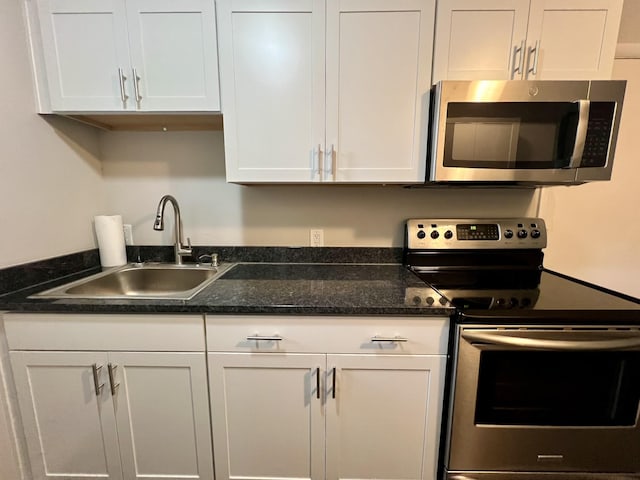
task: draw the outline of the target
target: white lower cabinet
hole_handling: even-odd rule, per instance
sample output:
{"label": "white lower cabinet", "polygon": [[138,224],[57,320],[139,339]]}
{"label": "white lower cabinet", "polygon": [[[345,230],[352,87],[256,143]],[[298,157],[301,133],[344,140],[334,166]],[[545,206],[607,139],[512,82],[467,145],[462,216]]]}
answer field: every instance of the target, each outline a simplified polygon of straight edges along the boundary
{"label": "white lower cabinet", "polygon": [[238,317],[234,318],[210,316],[207,320],[211,401],[216,479],[225,480],[233,478],[278,479],[435,479],[442,401],[448,319],[424,319],[329,317],[316,318]]}
{"label": "white lower cabinet", "polygon": [[97,395],[93,379],[94,365],[104,368],[108,361],[107,354],[95,352],[11,352],[10,355],[27,442],[32,473],[35,479],[70,477],[85,480],[97,478],[118,480],[123,478],[119,453],[115,414],[108,388],[104,388],[104,371],[97,371],[98,380],[102,388]]}
{"label": "white lower cabinet", "polygon": [[84,315],[6,314],[3,318],[30,467],[34,480],[210,480],[217,479],[285,480],[396,479],[435,480],[448,332],[448,318],[378,317],[209,316],[161,315]]}
{"label": "white lower cabinet", "polygon": [[209,353],[209,361],[216,479],[246,478],[259,479],[277,478],[282,479],[305,479],[322,480],[324,476],[323,448],[325,435],[323,399],[317,397],[317,384],[325,372],[325,355],[298,354]]}
{"label": "white lower cabinet", "polygon": [[[436,472],[436,455],[441,415],[442,391],[442,376],[446,362],[443,356],[411,355],[391,355],[387,356],[363,355],[328,355],[327,362],[331,381],[329,398],[326,405],[326,473],[328,479],[434,479]],[[335,391],[332,385],[335,377]]]}
{"label": "white lower cabinet", "polygon": [[[33,479],[114,479],[176,480],[180,479],[213,480],[213,472],[203,322],[202,317],[159,318],[138,316],[70,316],[6,315],[5,321],[11,361]],[[201,351],[118,351],[118,336],[126,335],[120,342],[144,350],[174,348],[184,340],[184,349],[192,349],[199,340],[187,338],[199,332]],[[81,344],[83,336],[91,347],[106,346],[105,350],[73,351],[45,351]],[[141,329],[154,327],[165,334],[174,333],[164,344],[153,332],[145,338],[139,335]],[[57,324],[60,335],[46,335]],[[176,322],[185,322],[184,329]],[[191,333],[181,336],[181,330]],[[73,335],[65,340],[64,334]]]}

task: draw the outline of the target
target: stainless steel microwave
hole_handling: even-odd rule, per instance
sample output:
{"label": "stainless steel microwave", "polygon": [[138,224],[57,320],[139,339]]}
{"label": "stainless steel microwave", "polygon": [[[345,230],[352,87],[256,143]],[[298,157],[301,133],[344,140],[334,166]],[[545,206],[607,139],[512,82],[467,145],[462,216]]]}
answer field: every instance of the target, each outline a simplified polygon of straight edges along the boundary
{"label": "stainless steel microwave", "polygon": [[432,112],[427,172],[427,182],[462,183],[506,183],[541,185],[548,184],[575,184],[611,178],[616,143],[626,85],[626,81],[615,80],[595,81],[516,81],[442,81],[435,85],[432,94]]}

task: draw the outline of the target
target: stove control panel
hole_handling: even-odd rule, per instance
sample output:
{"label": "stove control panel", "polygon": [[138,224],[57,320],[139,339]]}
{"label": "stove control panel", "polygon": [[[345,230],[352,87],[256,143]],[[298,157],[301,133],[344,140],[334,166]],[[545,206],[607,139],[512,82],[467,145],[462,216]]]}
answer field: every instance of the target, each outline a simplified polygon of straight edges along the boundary
{"label": "stove control panel", "polygon": [[406,246],[410,249],[433,249],[437,250],[458,249],[538,249],[545,248],[547,244],[547,234],[544,219],[524,217],[518,218],[484,219],[409,219],[406,223]]}

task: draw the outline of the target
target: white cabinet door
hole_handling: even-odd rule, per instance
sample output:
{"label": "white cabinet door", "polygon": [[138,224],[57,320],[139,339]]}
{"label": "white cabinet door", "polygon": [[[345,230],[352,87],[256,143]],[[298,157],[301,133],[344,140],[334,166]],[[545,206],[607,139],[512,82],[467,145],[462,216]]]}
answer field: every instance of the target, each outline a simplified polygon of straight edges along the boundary
{"label": "white cabinet door", "polygon": [[532,0],[529,21],[528,41],[527,78],[560,80],[567,79],[610,79],[613,65],[623,1],[619,0]]}
{"label": "white cabinet door", "polygon": [[126,25],[126,15],[123,0],[38,0],[39,20],[42,38],[42,45],[51,107],[53,111],[81,111],[94,110],[117,111],[135,108],[131,99],[123,101],[125,93],[121,88],[119,70],[128,76],[129,58]]}
{"label": "white cabinet door", "polygon": [[327,88],[326,111],[327,132],[324,180],[341,182],[412,183],[423,182],[425,177],[426,135],[431,68],[435,6],[435,0],[327,0]]}
{"label": "white cabinet door", "polygon": [[445,359],[444,355],[418,356],[327,355],[327,365],[329,374],[326,412],[327,480],[348,479],[415,479],[436,480],[437,452],[443,397]]}
{"label": "white cabinet door", "polygon": [[130,84],[133,89],[131,101],[142,111],[220,111],[217,48],[215,25],[214,0],[126,0],[131,61]]}
{"label": "white cabinet door", "polygon": [[433,83],[442,80],[493,79],[500,80],[521,79],[524,66],[529,8],[529,0],[444,0],[438,2],[434,56]]}
{"label": "white cabinet door", "polygon": [[126,480],[142,479],[151,480],[175,480],[188,478],[194,480],[213,480],[213,469],[205,353],[110,352],[108,365],[113,383],[106,388],[114,386],[113,399],[116,415],[123,472]]}
{"label": "white cabinet door", "polygon": [[218,23],[220,72],[227,182],[314,182],[320,179],[320,152],[318,147],[324,145],[325,36],[324,13],[324,0],[221,0],[218,4]]}
{"label": "white cabinet door", "polygon": [[[67,478],[82,480],[122,480],[122,475],[114,413],[107,377],[107,354],[94,352],[23,352],[13,351],[10,355],[26,437],[31,467],[35,480]],[[94,381],[94,363],[97,368],[95,372],[98,383],[101,387],[97,393]]]}
{"label": "white cabinet door", "polygon": [[322,378],[326,359],[324,355],[309,354],[245,353],[209,353],[209,368],[216,480],[228,480],[232,478],[269,479],[303,479],[324,480],[324,423],[322,397],[320,393],[323,387]]}
{"label": "white cabinet door", "polygon": [[480,2],[473,0],[443,0],[438,3],[435,43],[433,83],[440,80],[527,79],[541,79],[554,80],[609,79],[611,75],[623,2],[622,0],[484,0]]}

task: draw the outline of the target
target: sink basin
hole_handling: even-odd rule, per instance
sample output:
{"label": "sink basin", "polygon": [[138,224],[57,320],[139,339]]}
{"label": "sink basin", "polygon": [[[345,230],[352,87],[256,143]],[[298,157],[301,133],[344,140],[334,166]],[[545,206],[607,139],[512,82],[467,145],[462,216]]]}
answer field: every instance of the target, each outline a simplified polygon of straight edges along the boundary
{"label": "sink basin", "polygon": [[107,271],[30,296],[34,298],[76,298],[99,299],[129,299],[133,298],[148,299],[190,299],[225,272],[233,264],[223,264],[217,267],[196,265],[148,264],[134,264]]}

